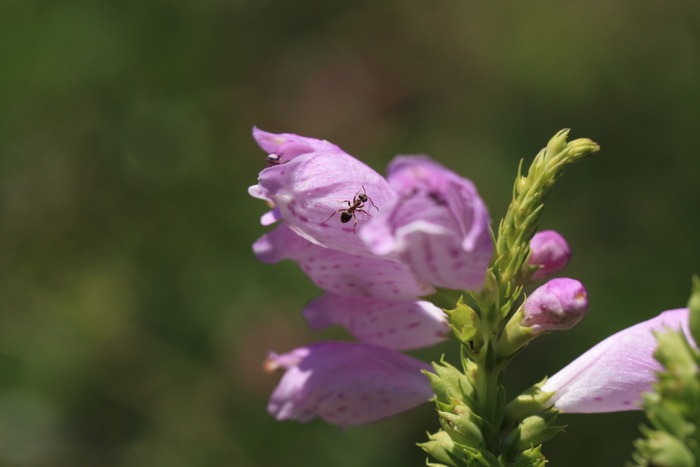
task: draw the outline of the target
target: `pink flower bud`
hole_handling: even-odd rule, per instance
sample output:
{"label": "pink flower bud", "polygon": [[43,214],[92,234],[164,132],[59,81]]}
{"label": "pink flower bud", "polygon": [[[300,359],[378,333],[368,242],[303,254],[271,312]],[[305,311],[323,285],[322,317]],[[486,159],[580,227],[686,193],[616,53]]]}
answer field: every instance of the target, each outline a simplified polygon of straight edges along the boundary
{"label": "pink flower bud", "polygon": [[524,316],[522,326],[531,327],[535,333],[554,330],[566,330],[577,324],[587,311],[588,306],[587,293],[583,285],[577,280],[566,278],[557,278],[548,282],[534,291],[525,301],[523,306]]}
{"label": "pink flower bud", "polygon": [[571,258],[571,251],[567,242],[559,233],[553,230],[547,230],[536,233],[530,243],[531,253],[527,263],[540,268],[531,276],[533,280],[542,279],[553,275],[563,270],[568,264]]}

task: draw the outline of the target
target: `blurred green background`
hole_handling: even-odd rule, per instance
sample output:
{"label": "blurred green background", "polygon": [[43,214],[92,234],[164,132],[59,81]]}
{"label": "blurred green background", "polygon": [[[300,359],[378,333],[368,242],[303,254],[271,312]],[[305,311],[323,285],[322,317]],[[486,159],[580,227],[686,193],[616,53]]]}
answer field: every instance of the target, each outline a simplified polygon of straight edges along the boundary
{"label": "blurred green background", "polygon": [[[0,4],[0,466],[420,466],[425,458],[415,444],[438,425],[429,405],[391,420],[343,431],[323,423],[277,423],[265,412],[266,398],[280,376],[261,372],[267,350],[285,351],[313,340],[342,336],[339,332],[310,333],[298,311],[318,291],[293,264],[263,265],[255,261],[249,245],[266,230],[257,223],[265,205],[245,194],[265,160],[249,135],[253,124],[272,132],[291,132],[328,139],[380,170],[397,153],[425,152],[476,182],[496,221],[504,213],[519,158],[531,158],[559,128],[572,127],[572,137],[591,137],[603,145],[601,154],[572,168],[553,192],[541,227],[559,229],[571,242],[575,258],[567,273],[588,285],[591,312],[576,329],[537,341],[515,361],[507,381],[510,395],[558,369],[607,334],[686,302],[691,274],[700,271],[700,129],[700,3],[641,1],[363,1],[347,2],[242,0],[64,1],[3,0]],[[553,465],[620,465],[628,456],[642,418],[639,413],[561,416],[570,429],[544,448]],[[426,360],[455,349],[445,345],[415,353]]]}

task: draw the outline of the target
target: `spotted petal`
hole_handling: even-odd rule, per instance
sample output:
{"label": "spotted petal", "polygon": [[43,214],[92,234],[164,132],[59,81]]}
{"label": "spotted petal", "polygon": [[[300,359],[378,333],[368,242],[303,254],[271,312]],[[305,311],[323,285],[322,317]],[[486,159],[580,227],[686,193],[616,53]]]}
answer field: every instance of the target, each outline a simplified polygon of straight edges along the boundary
{"label": "spotted petal", "polygon": [[655,373],[661,370],[661,366],[652,356],[658,344],[651,331],[659,331],[665,328],[680,329],[689,337],[687,309],[677,309],[664,312],[656,317],[623,330],[605,339],[580,356],[549,379],[542,389],[548,392],[555,392],[552,400],[560,410],[572,413],[597,413],[636,410],[640,409],[641,393],[651,390],[651,385],[655,378]]}
{"label": "spotted petal", "polygon": [[286,259],[295,260],[316,285],[328,291],[342,295],[352,295],[391,299],[409,299],[433,293],[434,289],[429,285],[419,280],[404,263],[379,258],[349,254],[315,245],[292,232],[286,225],[282,224],[274,230],[264,235],[254,243],[253,250],[260,260],[273,263]]}
{"label": "spotted petal", "polygon": [[390,300],[352,296],[345,296],[329,293],[325,293],[305,306],[303,313],[310,326],[315,329],[321,329],[334,325],[341,325],[360,341],[398,350],[408,350],[430,346],[444,340],[449,332],[449,326],[444,313],[441,309],[426,301],[398,300]]}
{"label": "spotted petal", "polygon": [[389,181],[400,194],[400,198],[395,199],[367,224],[359,234],[372,253],[380,255],[397,256],[407,263],[416,274],[428,283],[445,288],[477,290],[482,286],[487,267],[491,259],[493,246],[489,228],[489,217],[487,209],[471,182],[459,176],[424,156],[399,156],[389,165]]}
{"label": "spotted petal", "polygon": [[427,364],[392,350],[367,344],[332,342],[323,342],[296,349],[284,355],[271,354],[266,365],[268,369],[285,368],[286,372],[271,396],[267,409],[277,420],[293,420],[304,422],[319,417],[335,425],[344,426],[364,424],[392,416],[421,404],[429,399],[433,394],[427,378],[420,372],[430,368]]}

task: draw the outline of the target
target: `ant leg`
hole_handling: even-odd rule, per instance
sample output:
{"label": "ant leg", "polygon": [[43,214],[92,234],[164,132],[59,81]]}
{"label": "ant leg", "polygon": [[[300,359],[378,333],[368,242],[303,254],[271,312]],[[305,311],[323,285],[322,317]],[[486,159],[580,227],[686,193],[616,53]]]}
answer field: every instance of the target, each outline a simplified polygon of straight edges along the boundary
{"label": "ant leg", "polygon": [[371,198],[367,197],[368,200],[375,209],[379,212],[379,209],[378,208]]}
{"label": "ant leg", "polygon": [[364,209],[359,208],[354,211],[356,212],[361,212],[365,214],[370,217],[373,217],[370,213],[364,210]]}
{"label": "ant leg", "polygon": [[339,212],[342,212],[346,210],[344,209],[339,209],[335,211],[328,217],[328,218],[321,223],[322,224],[324,224],[329,220],[336,214]]}
{"label": "ant leg", "polygon": [[373,201],[369,196],[367,196],[365,187],[362,184],[363,193],[367,198],[367,199],[376,210],[379,211],[378,207],[376,205]]}

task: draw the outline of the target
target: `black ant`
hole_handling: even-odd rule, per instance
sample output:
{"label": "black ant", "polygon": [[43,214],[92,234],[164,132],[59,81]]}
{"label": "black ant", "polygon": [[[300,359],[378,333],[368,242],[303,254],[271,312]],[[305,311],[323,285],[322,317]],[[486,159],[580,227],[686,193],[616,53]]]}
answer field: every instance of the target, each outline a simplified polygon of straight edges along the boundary
{"label": "black ant", "polygon": [[367,194],[364,185],[362,187],[362,192],[356,193],[351,202],[350,200],[340,201],[348,203],[348,208],[344,209],[339,209],[332,213],[324,222],[325,223],[337,213],[340,212],[340,219],[341,223],[347,223],[351,220],[354,219],[353,233],[354,232],[357,224],[357,218],[356,213],[361,212],[371,217],[371,215],[364,209],[368,201],[378,212],[379,209]]}

